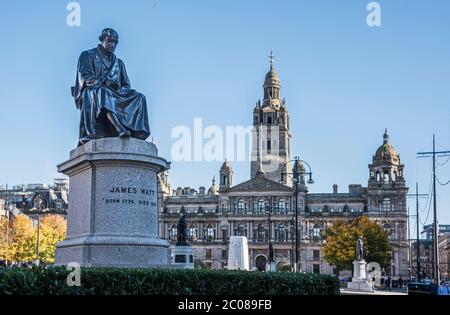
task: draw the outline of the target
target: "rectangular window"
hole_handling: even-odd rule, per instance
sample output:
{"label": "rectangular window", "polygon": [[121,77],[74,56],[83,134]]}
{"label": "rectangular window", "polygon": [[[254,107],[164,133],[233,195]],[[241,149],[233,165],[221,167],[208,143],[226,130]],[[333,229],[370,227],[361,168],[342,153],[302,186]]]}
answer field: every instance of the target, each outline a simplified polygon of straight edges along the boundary
{"label": "rectangular window", "polygon": [[313,260],[320,260],[320,250],[313,250]]}
{"label": "rectangular window", "polygon": [[227,230],[222,230],[222,240],[225,242],[227,239]]}
{"label": "rectangular window", "polygon": [[271,142],[269,139],[267,142],[267,152],[270,153],[271,149]]}
{"label": "rectangular window", "polygon": [[313,267],[313,273],[318,274],[320,274],[320,265],[318,264],[314,264]]}

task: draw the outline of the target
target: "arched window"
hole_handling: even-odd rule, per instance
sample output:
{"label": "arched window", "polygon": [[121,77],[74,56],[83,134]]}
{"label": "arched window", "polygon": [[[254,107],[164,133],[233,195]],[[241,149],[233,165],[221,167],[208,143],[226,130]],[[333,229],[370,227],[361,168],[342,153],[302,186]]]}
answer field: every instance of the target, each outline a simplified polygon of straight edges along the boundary
{"label": "arched window", "polygon": [[272,124],[272,118],[273,117],[269,116],[267,118],[267,124],[270,125]]}
{"label": "arched window", "polygon": [[228,211],[228,204],[227,203],[223,203],[222,206],[222,212],[225,213]]}
{"label": "arched window", "polygon": [[384,171],[383,176],[383,181],[386,183],[390,181],[389,174],[389,172],[388,171]]}
{"label": "arched window", "polygon": [[382,181],[381,180],[380,172],[377,172],[376,175],[376,181],[378,182]]}
{"label": "arched window", "polygon": [[395,181],[397,180],[397,173],[398,172],[394,171],[392,173],[392,180]]}
{"label": "arched window", "polygon": [[238,227],[238,228],[237,232],[238,236],[248,236],[246,235],[247,233],[247,229],[245,224],[240,224]]}
{"label": "arched window", "polygon": [[176,225],[172,225],[169,229],[169,240],[176,240],[177,238],[177,227]]}
{"label": "arched window", "polygon": [[197,228],[193,226],[190,226],[189,230],[188,228],[188,235],[189,239],[194,240],[196,240],[198,236],[197,232]]}
{"label": "arched window", "polygon": [[390,199],[391,198],[384,198],[382,201],[381,205],[381,209],[380,210],[384,212],[387,212],[392,211],[392,205]]}
{"label": "arched window", "polygon": [[260,199],[258,202],[258,212],[260,213],[264,213],[266,211],[265,202],[263,199]]}
{"label": "arched window", "polygon": [[279,224],[278,227],[277,235],[277,239],[282,242],[286,240],[287,238],[287,230],[285,225],[283,224]]}
{"label": "arched window", "polygon": [[315,224],[313,227],[312,234],[313,240],[316,241],[320,241],[322,238],[322,225],[320,224]]}
{"label": "arched window", "polygon": [[206,231],[206,236],[207,240],[213,240],[215,237],[215,229],[210,225],[208,225]]}
{"label": "arched window", "polygon": [[284,199],[280,199],[278,203],[278,211],[281,213],[286,213],[287,211],[287,204],[285,200]]}
{"label": "arched window", "polygon": [[265,229],[263,225],[261,224],[258,225],[257,234],[257,241],[264,241],[265,239]]}
{"label": "arched window", "polygon": [[244,213],[245,211],[245,204],[244,199],[243,201],[242,199],[238,201],[238,213]]}

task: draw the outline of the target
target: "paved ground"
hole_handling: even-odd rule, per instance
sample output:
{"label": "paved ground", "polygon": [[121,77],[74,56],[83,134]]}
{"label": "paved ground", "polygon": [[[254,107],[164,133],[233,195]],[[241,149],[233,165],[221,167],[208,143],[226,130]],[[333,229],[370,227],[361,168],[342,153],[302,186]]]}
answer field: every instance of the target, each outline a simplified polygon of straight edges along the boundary
{"label": "paved ground", "polygon": [[394,296],[403,295],[407,295],[407,293],[406,289],[397,289],[390,291],[381,290],[377,290],[373,292],[362,292],[354,291],[346,289],[340,289],[341,295],[390,295]]}

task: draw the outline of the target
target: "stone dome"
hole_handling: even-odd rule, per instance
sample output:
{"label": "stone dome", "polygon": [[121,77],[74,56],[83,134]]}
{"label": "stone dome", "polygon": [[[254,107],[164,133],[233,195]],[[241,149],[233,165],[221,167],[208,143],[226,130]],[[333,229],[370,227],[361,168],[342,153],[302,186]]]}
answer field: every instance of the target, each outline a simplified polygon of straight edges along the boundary
{"label": "stone dome", "polygon": [[224,171],[228,172],[232,172],[232,167],[228,160],[226,158],[223,164],[222,163],[221,170],[219,171],[223,172]]}
{"label": "stone dome", "polygon": [[280,85],[280,80],[278,75],[272,66],[271,68],[267,74],[266,73],[265,79],[264,86],[279,85]]}
{"label": "stone dome", "polygon": [[379,162],[386,162],[394,164],[400,164],[400,157],[396,150],[394,148],[389,142],[389,136],[386,129],[384,136],[383,134],[383,136],[384,140],[382,145],[378,148],[374,156],[374,161]]}
{"label": "stone dome", "polygon": [[212,184],[211,186],[208,190],[208,195],[216,195],[218,194],[218,190],[215,183],[215,177],[213,177]]}

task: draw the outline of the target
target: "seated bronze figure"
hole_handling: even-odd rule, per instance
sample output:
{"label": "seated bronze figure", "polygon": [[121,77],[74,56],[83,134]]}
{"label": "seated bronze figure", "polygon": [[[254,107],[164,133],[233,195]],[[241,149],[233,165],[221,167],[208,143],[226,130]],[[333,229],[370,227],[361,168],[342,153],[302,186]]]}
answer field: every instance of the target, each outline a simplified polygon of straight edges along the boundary
{"label": "seated bronze figure", "polygon": [[101,43],[95,48],[82,52],[78,61],[76,83],[72,90],[72,96],[74,97],[77,108],[81,110],[79,146],[93,139],[109,137],[132,137],[144,140],[150,135],[146,100],[145,96],[132,89],[127,74],[124,62],[114,54],[119,38],[118,34],[115,30],[108,28],[103,30],[99,38]]}

